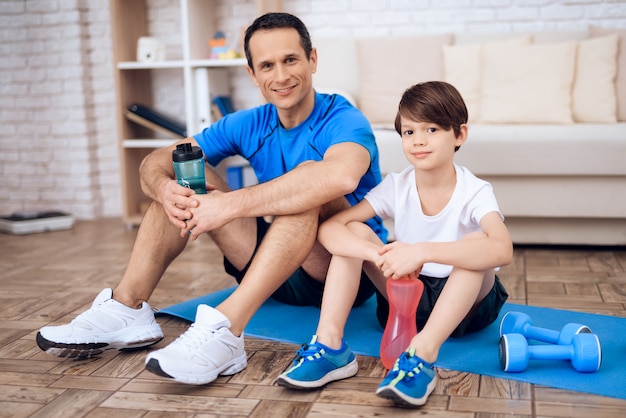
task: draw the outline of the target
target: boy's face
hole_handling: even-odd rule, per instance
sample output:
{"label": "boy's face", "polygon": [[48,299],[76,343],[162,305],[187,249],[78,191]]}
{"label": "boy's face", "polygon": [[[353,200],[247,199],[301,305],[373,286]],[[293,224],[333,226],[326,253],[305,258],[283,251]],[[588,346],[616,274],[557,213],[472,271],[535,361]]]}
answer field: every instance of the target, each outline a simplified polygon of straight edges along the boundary
{"label": "boy's face", "polygon": [[314,48],[311,53],[310,60],[306,58],[305,52],[300,43],[299,33],[293,28],[281,28],[277,29],[256,31],[249,40],[249,48],[252,58],[253,68],[248,70],[250,75],[266,100],[276,106],[281,116],[286,113],[293,117],[300,114],[306,118],[313,108],[314,98],[312,87],[312,75],[316,69],[317,54]]}
{"label": "boy's face", "polygon": [[416,122],[401,116],[401,133],[403,150],[408,161],[418,170],[430,170],[442,167],[453,162],[455,147],[460,146],[467,140],[467,125],[461,125],[461,131],[460,136],[456,137],[453,129],[445,130],[437,124],[429,122]]}

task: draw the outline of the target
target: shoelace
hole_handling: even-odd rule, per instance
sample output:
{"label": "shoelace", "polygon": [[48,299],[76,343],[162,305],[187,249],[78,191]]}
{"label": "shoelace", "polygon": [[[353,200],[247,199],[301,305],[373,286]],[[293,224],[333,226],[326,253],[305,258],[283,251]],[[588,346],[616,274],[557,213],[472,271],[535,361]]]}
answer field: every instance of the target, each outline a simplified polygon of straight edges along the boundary
{"label": "shoelace", "polygon": [[72,325],[78,325],[82,322],[89,324],[92,322],[85,318],[87,318],[93,313],[103,310],[105,306],[110,299],[108,299],[98,304],[90,306],[91,307],[77,316],[69,323]]}
{"label": "shoelace", "polygon": [[301,348],[297,351],[294,360],[294,364],[299,363],[302,359],[306,359],[311,361],[321,358],[324,353],[325,355],[325,350],[316,345],[302,344]]}
{"label": "shoelace", "polygon": [[181,335],[175,340],[173,344],[181,345],[186,346],[190,348],[196,348],[200,346],[208,340],[212,338],[215,330],[193,323],[186,332]]}
{"label": "shoelace", "polygon": [[401,380],[407,377],[412,377],[417,374],[419,374],[424,366],[422,362],[415,363],[414,357],[407,352],[403,352],[398,359],[393,369],[397,374],[395,380]]}

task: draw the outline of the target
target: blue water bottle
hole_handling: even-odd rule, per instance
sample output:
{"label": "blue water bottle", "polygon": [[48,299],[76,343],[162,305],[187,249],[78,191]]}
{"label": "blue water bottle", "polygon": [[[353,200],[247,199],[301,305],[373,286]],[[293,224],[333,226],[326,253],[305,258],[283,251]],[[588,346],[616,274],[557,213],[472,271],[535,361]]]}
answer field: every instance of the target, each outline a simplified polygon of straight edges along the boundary
{"label": "blue water bottle", "polygon": [[203,153],[200,147],[191,145],[191,143],[184,143],[178,145],[172,152],[173,165],[178,184],[184,187],[189,188],[194,190],[196,194],[207,194],[204,164],[204,158]]}

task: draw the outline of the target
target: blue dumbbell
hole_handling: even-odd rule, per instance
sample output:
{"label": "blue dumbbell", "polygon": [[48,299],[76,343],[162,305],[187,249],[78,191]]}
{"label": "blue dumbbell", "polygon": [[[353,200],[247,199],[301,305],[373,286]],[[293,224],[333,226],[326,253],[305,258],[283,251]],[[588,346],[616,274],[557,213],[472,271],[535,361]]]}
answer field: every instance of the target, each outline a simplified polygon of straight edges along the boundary
{"label": "blue dumbbell", "polygon": [[530,359],[557,360],[570,360],[574,369],[580,372],[594,372],[599,369],[601,362],[601,346],[597,335],[590,333],[584,333],[575,335],[572,339],[571,344],[565,345],[533,345],[529,346],[527,340],[522,334],[514,333],[502,335],[499,344],[499,348],[500,364],[503,370],[509,372],[523,372],[527,367]]}
{"label": "blue dumbbell", "polygon": [[591,333],[591,329],[585,325],[574,323],[568,323],[559,331],[533,326],[530,316],[521,312],[507,312],[502,319],[500,326],[500,336],[512,333],[518,333],[524,335],[527,339],[531,339],[554,344],[565,345],[569,345],[575,335],[583,333]]}

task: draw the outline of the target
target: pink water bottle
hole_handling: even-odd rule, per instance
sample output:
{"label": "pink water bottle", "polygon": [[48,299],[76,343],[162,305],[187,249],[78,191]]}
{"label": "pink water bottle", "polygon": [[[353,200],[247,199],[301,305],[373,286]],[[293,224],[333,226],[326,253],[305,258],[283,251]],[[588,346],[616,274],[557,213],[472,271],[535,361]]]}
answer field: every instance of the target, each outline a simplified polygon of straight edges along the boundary
{"label": "pink water bottle", "polygon": [[388,279],[386,285],[389,307],[389,314],[388,319],[381,342],[380,351],[380,355],[383,365],[386,369],[390,370],[401,353],[405,351],[408,347],[412,338],[417,334],[416,317],[416,312],[424,287],[423,283],[417,279],[402,278],[396,280]]}

